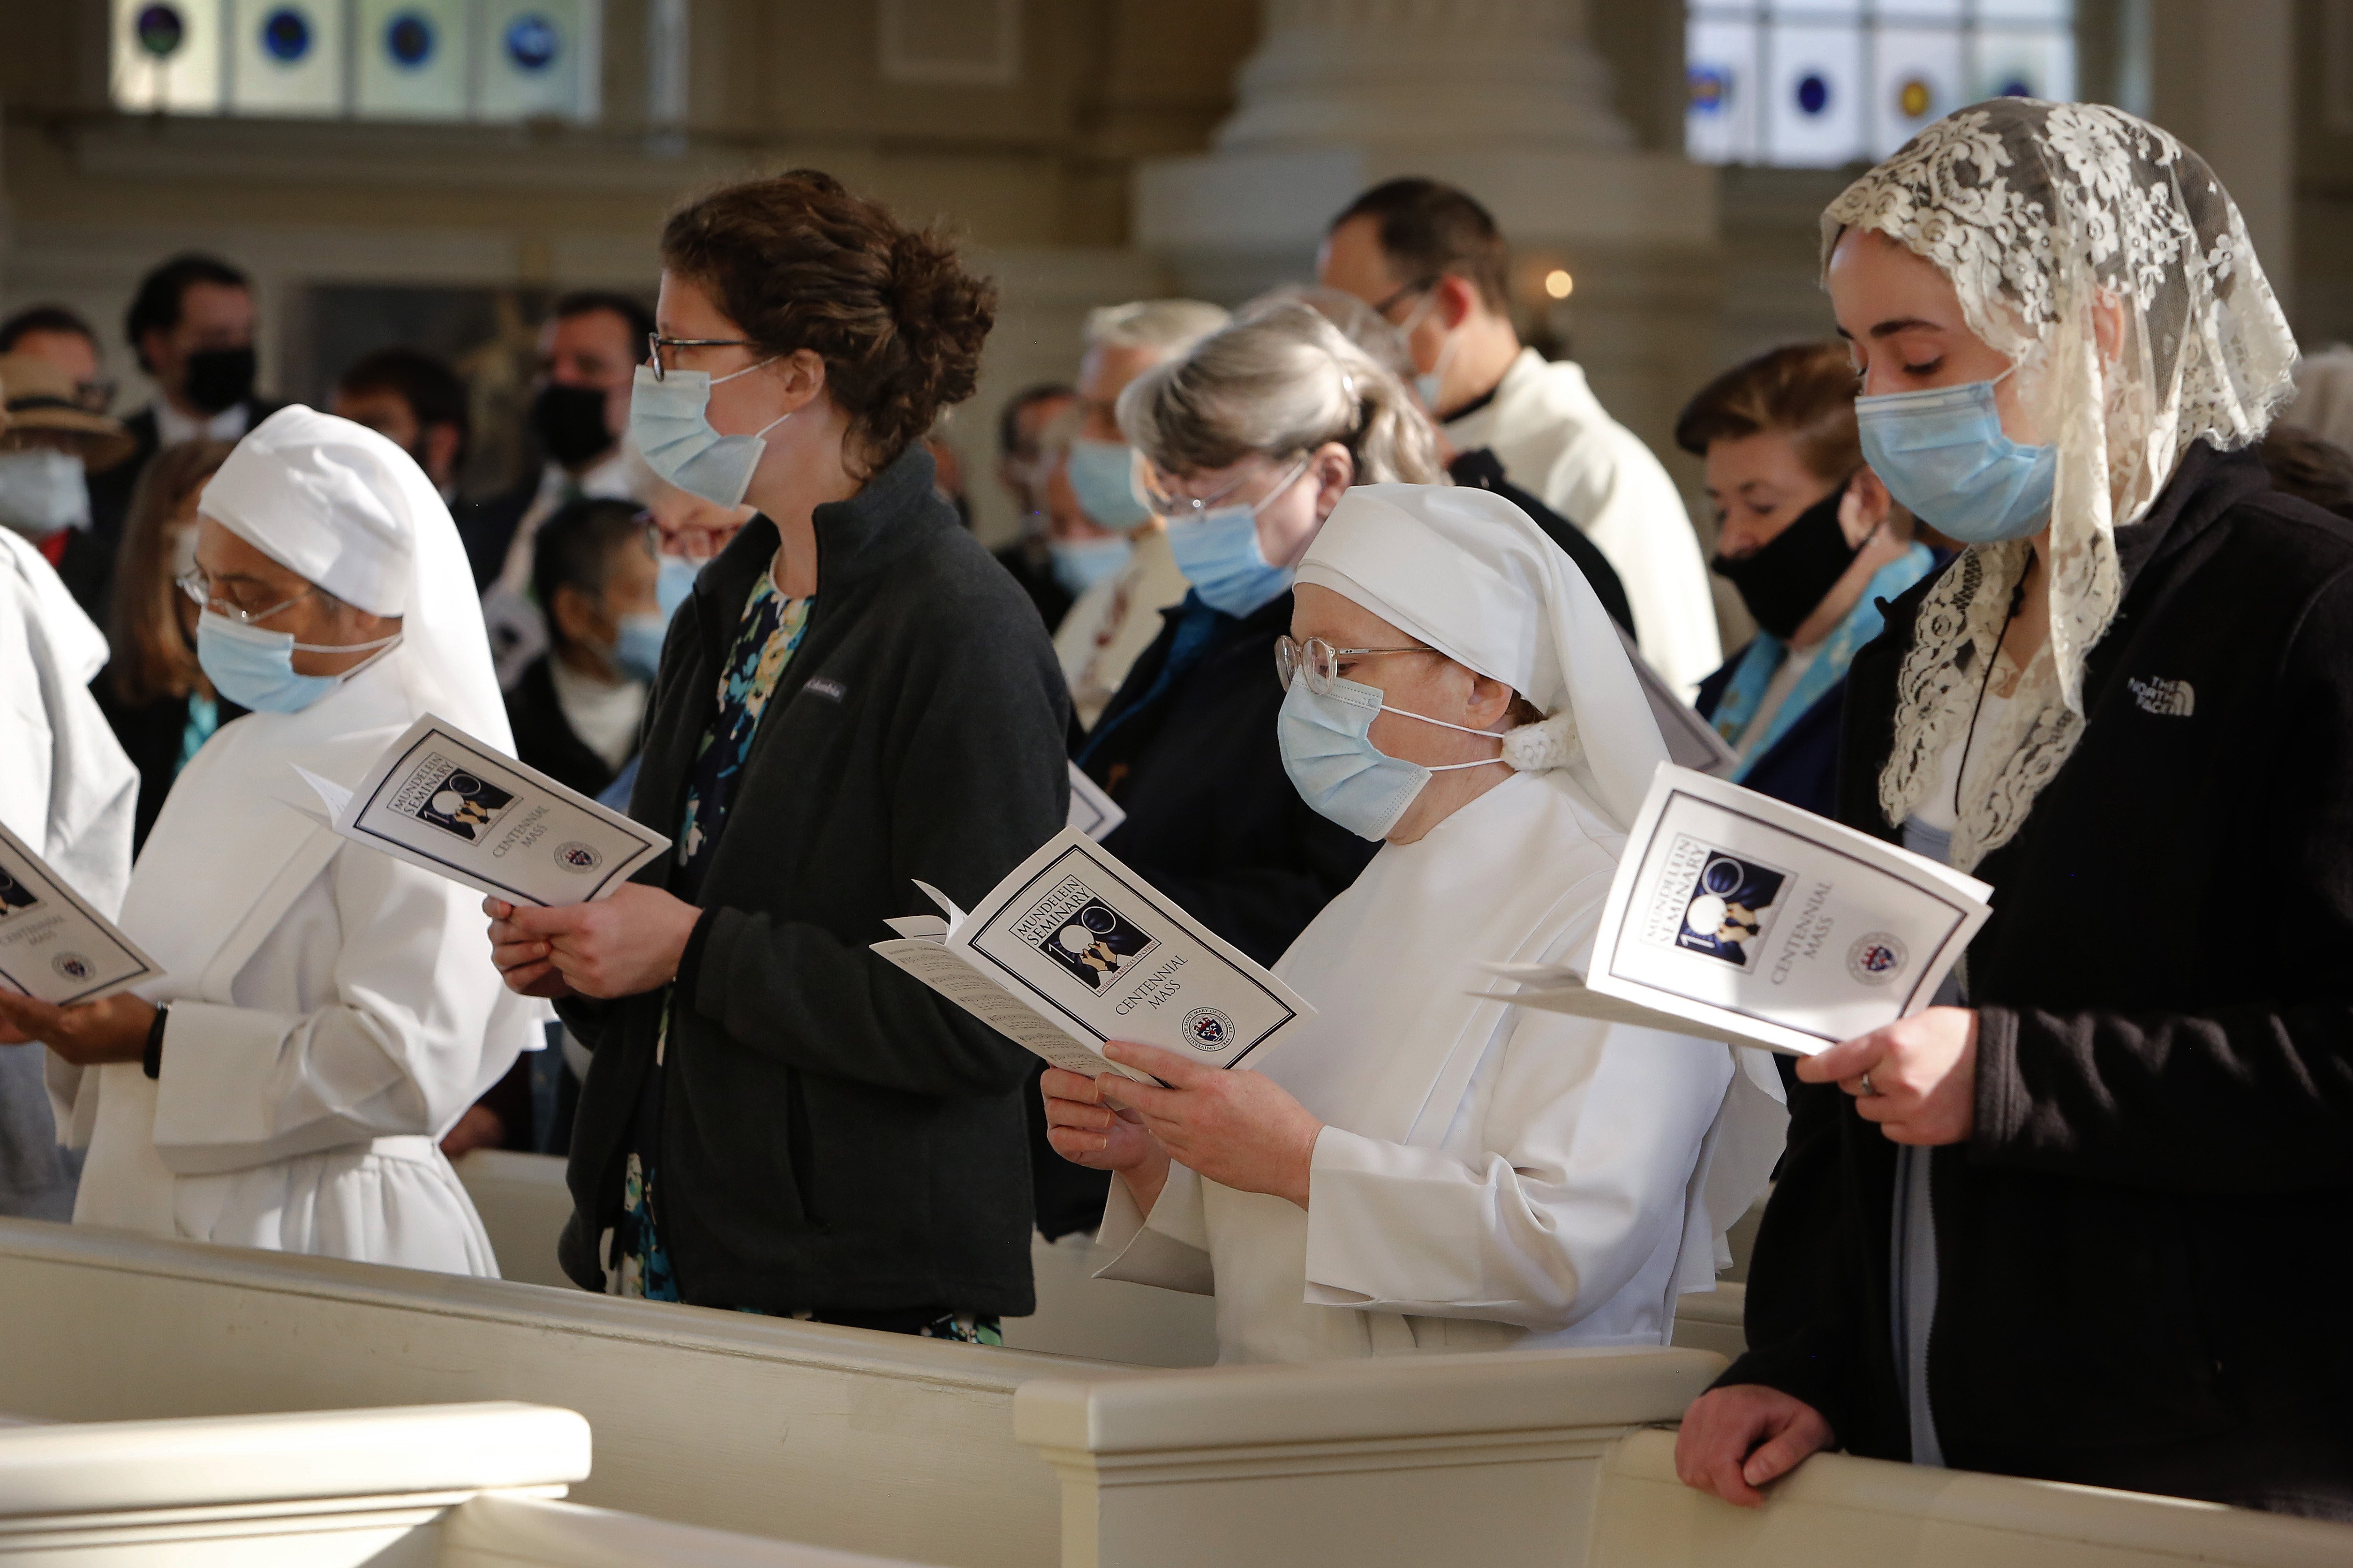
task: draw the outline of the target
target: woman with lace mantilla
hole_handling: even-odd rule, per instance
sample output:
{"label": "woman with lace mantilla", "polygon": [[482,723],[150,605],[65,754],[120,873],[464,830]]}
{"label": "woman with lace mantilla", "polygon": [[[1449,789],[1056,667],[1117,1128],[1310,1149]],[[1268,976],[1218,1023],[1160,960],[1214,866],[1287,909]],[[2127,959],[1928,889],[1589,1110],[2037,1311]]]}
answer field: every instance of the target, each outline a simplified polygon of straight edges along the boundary
{"label": "woman with lace mantilla", "polygon": [[1852,663],[1839,796],[1844,819],[1989,881],[1995,908],[1939,1006],[1799,1063],[1790,1145],[1751,1267],[1746,1354],[1689,1411],[1678,1440],[1683,1479],[1737,1503],[1819,1448],[2353,1519],[2353,1450],[2341,1416],[2353,1356],[2338,1338],[2299,1332],[2298,1300],[2335,1299],[2353,1279],[2337,1232],[2353,1167],[2353,527],[2273,490],[2251,447],[2289,395],[2295,348],[2235,208],[2204,162],[2166,133],[2111,108],[2003,99],[1945,119],[1851,186],[1823,216],[1823,277],[1859,371],[1862,453],[1897,502],[1968,549],[1889,607],[1886,633]]}
{"label": "woman with lace mantilla", "polygon": [[1513,1006],[1486,963],[1549,961],[1589,939],[1630,823],[1666,749],[1616,630],[1569,558],[1508,500],[1477,489],[1376,483],[1346,491],[1298,564],[1290,636],[1276,647],[1286,694],[1275,724],[1286,773],[1309,806],[1382,848],[1285,952],[1275,971],[1319,1011],[1267,1057],[1222,1072],[1150,1047],[1113,1042],[1107,1053],[1169,1087],[1050,1070],[1043,1078],[1052,1143],[1067,1158],[1115,1172],[1100,1239],[1118,1252],[1105,1277],[1215,1295],[1221,1360],[1300,1363],[1402,1352],[1666,1343],[1680,1292],[1713,1289],[1724,1232],[1763,1188],[1787,1125],[1778,1079],[1758,1051]]}

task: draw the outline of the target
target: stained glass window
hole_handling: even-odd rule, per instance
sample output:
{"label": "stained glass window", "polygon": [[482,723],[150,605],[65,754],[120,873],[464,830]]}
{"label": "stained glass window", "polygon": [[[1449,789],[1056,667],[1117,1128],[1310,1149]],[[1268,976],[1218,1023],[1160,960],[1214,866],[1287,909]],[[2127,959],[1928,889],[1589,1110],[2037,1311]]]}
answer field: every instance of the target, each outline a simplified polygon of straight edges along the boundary
{"label": "stained glass window", "polygon": [[2062,100],[2074,97],[2073,0],[1693,0],[1688,8],[1686,40],[1686,150],[1693,158],[1709,163],[1827,167],[1884,157],[1928,122],[1968,103],[2005,94]]}
{"label": "stained glass window", "polygon": [[325,118],[510,121],[545,117],[591,120],[598,111],[602,0],[112,0],[112,96],[117,107],[129,110],[216,115],[288,115]]}

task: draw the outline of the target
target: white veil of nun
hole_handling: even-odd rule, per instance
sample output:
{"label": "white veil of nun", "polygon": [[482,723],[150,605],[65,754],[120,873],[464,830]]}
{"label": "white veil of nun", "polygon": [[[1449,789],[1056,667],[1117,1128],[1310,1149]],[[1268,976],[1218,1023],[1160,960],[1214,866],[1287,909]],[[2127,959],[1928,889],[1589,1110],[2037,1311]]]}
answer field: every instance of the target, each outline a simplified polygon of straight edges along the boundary
{"label": "white veil of nun", "polygon": [[202,491],[198,511],[345,604],[400,621],[399,637],[298,712],[252,712],[221,728],[179,775],[134,869],[121,923],[167,973],[141,992],[171,1008],[160,1081],[132,1063],[51,1075],[70,1142],[91,1147],[76,1219],[213,1240],[471,1272],[496,1272],[478,1220],[433,1142],[538,1038],[544,1005],[507,993],[490,964],[475,896],[455,884],[348,844],[328,829],[298,768],[349,786],[415,719],[432,711],[505,751],[512,742],[463,549],[446,505],[411,458],[386,437],[350,421],[290,405],[248,433]]}
{"label": "white veil of nun", "polygon": [[[1581,571],[1520,510],[1500,496],[1477,488],[1372,485],[1349,490],[1303,559],[1296,580],[1336,592],[1467,668],[1508,685],[1546,717],[1505,737],[1504,755],[1520,772],[1564,771],[1617,837],[1610,850],[1619,848],[1668,749],[1615,627]],[[1729,1253],[1722,1238],[1761,1194],[1783,1147],[1788,1120],[1779,1079],[1766,1052],[1728,1047],[1737,1066],[1699,1166],[1685,1258],[1678,1268],[1679,1289],[1709,1289]],[[1447,923],[1490,929],[1495,962],[1550,961],[1591,935],[1589,913],[1564,926],[1515,899],[1500,897],[1447,913]],[[1443,1069],[1433,1075],[1430,1100],[1399,1138],[1435,1132],[1462,1079]],[[1498,1005],[1465,995],[1461,1003],[1468,1039],[1482,1010]]]}
{"label": "white veil of nun", "polygon": [[1503,737],[1510,773],[1411,843],[1388,843],[1294,942],[1275,971],[1319,1009],[1305,1029],[1252,1063],[1325,1124],[1313,1156],[1310,1205],[1229,1190],[1176,1165],[1148,1216],[1115,1182],[1100,1239],[1120,1254],[1103,1276],[1215,1293],[1223,1360],[1308,1361],[1408,1351],[1665,1343],[1680,1292],[1712,1289],[1726,1231],[1759,1194],[1781,1146],[1787,1119],[1769,1062],[1739,1060],[1723,1045],[1516,1007],[1486,965],[1548,960],[1589,941],[1631,820],[1667,748],[1620,638],[1581,573],[1525,516],[1503,498],[1472,488],[1375,485],[1348,490],[1306,552],[1297,580],[1338,594],[1471,669],[1507,684],[1546,716]]}

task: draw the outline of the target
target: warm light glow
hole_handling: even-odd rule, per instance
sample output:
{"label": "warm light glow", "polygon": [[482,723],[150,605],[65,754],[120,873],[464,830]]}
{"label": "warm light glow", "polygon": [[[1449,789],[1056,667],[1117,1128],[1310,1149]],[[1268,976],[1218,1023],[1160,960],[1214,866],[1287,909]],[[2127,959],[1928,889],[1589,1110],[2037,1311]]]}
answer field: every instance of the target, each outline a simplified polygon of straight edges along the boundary
{"label": "warm light glow", "polygon": [[1571,274],[1564,269],[1556,268],[1546,273],[1544,281],[1544,288],[1548,296],[1556,300],[1562,300],[1569,297],[1573,289],[1573,279]]}

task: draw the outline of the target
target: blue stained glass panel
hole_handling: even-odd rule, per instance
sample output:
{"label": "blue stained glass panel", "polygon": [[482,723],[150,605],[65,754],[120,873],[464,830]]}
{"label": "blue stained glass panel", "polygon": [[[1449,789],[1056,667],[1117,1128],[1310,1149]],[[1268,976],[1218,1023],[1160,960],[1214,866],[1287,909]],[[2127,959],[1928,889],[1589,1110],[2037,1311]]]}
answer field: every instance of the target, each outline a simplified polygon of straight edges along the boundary
{"label": "blue stained glass panel", "polygon": [[358,30],[356,109],[363,117],[396,119],[460,119],[468,114],[467,80],[470,43],[467,0],[359,0],[356,24]]}
{"label": "blue stained glass panel", "polygon": [[1887,156],[1926,126],[1966,103],[1968,78],[1962,33],[1956,27],[1890,27],[1880,29],[1873,39],[1873,123],[1868,155],[1875,159]]}
{"label": "blue stained glass panel", "polygon": [[1756,70],[1757,27],[1754,22],[1694,18],[1686,27],[1686,153],[1696,161],[1723,163],[1747,163],[1757,158]]}
{"label": "blue stained glass panel", "polygon": [[233,7],[229,62],[229,106],[232,113],[333,118],[343,113],[345,95],[341,42],[344,8],[337,0],[245,0]]}
{"label": "blue stained glass panel", "polygon": [[1771,163],[1799,166],[1834,166],[1859,158],[1864,146],[1866,123],[1862,29],[1830,24],[1775,24],[1763,39],[1763,153]]}

